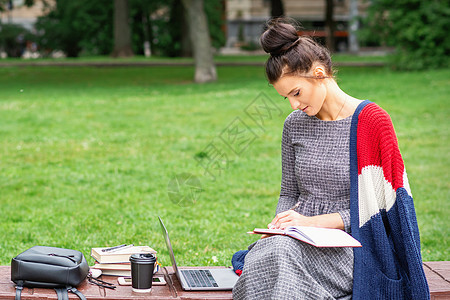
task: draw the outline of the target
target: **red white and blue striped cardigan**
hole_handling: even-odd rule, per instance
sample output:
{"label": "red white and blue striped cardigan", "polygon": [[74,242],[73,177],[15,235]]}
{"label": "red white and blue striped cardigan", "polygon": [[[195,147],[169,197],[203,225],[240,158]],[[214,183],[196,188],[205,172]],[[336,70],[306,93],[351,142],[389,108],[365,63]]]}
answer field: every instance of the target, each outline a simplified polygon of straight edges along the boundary
{"label": "red white and blue striped cardigan", "polygon": [[430,299],[428,286],[422,265],[419,234],[413,201],[394,129],[389,115],[377,105],[369,101],[364,101],[357,108],[352,118],[350,141],[350,167],[351,185],[350,204],[351,234],[362,244],[362,248],[354,248],[354,262],[353,299],[415,299]]}

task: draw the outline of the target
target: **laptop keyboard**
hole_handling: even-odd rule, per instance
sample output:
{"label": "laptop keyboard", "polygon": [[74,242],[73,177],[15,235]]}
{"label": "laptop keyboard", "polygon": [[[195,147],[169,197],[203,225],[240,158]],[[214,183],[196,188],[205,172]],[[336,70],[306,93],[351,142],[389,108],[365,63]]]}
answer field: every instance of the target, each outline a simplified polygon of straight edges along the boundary
{"label": "laptop keyboard", "polygon": [[211,273],[209,270],[180,270],[184,276],[190,288],[191,287],[218,287],[218,286]]}

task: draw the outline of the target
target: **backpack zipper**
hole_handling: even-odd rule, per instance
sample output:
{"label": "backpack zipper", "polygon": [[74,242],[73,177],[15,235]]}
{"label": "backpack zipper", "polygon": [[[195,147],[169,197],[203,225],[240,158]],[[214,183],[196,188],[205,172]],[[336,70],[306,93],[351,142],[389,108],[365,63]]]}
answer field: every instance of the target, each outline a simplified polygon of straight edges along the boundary
{"label": "backpack zipper", "polygon": [[47,255],[50,256],[61,257],[66,258],[70,260],[75,263],[76,263],[76,261],[73,257],[75,256],[73,255],[66,255],[68,256],[63,255],[59,255],[54,253],[51,253]]}

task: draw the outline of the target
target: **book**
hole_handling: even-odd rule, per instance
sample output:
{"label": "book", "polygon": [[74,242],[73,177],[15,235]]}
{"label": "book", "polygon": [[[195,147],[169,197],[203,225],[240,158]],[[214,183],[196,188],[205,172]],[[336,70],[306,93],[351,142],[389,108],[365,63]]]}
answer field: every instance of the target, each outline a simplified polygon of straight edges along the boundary
{"label": "book", "polygon": [[125,277],[131,277],[131,270],[112,270],[108,269],[106,270],[100,270],[102,271],[102,275],[114,276]]}
{"label": "book", "polygon": [[255,234],[269,234],[286,235],[301,241],[317,247],[361,247],[361,243],[344,231],[339,229],[321,228],[316,227],[298,226],[291,226],[284,229],[285,230],[277,229],[271,229],[255,228],[253,231],[248,233]]}
{"label": "book", "polygon": [[130,247],[124,247],[124,249],[119,249],[112,251],[102,252],[102,249],[105,249],[109,247],[91,248],[91,256],[99,263],[128,263],[129,259],[132,254],[149,253],[156,254],[155,250],[148,246],[134,246]]}
{"label": "book", "polygon": [[[102,271],[102,275],[118,276],[125,277],[131,277],[131,263],[95,263],[94,266],[93,266],[89,268],[98,269]],[[158,264],[155,264],[154,273],[156,273],[159,269]]]}
{"label": "book", "polygon": [[95,263],[92,267],[97,269],[104,270],[131,270],[131,263]]}

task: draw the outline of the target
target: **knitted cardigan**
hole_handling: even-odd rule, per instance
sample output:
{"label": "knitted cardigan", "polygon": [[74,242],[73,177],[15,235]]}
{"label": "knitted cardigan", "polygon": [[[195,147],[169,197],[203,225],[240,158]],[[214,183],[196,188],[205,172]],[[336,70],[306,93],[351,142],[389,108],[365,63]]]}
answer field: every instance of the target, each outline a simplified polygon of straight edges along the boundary
{"label": "knitted cardigan", "polygon": [[377,105],[368,101],[364,101],[357,108],[352,118],[350,138],[350,178],[351,182],[350,203],[351,235],[363,244],[361,248],[354,248],[354,264],[353,299],[429,299],[429,289],[423,269],[420,248],[419,232],[412,197],[394,129],[389,115]]}
{"label": "knitted cardigan", "polygon": [[[351,233],[362,244],[362,248],[354,248],[353,300],[379,299],[383,300],[390,299],[394,300],[409,299],[419,300],[430,299],[428,286],[422,264],[419,233],[412,197],[394,129],[389,115],[377,105],[369,101],[364,101],[358,107],[353,115],[350,133],[350,211]],[[248,250],[240,250],[233,256],[232,263],[236,272],[240,275]]]}

